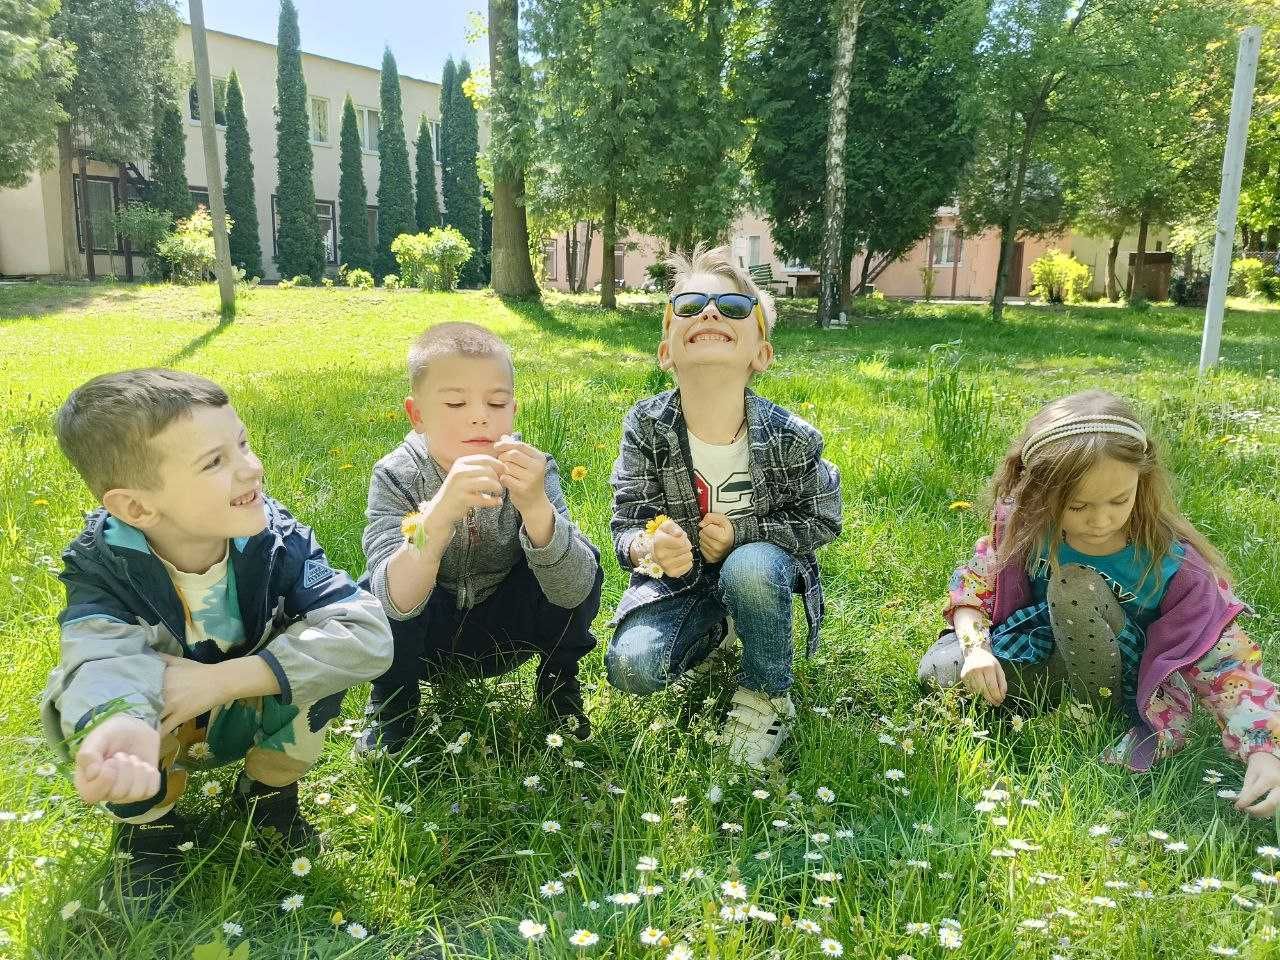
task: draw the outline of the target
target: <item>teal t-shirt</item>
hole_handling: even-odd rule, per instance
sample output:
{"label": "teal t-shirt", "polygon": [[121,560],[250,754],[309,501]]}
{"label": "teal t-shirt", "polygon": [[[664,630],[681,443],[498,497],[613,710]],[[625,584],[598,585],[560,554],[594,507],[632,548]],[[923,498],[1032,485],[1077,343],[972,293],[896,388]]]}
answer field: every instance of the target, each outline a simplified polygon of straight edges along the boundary
{"label": "teal t-shirt", "polygon": [[[1064,540],[1058,546],[1058,562],[1060,566],[1076,564],[1094,570],[1106,581],[1131,622],[1143,631],[1156,619],[1168,582],[1180,567],[1184,554],[1181,544],[1175,544],[1173,548],[1152,571],[1148,571],[1149,555],[1131,543],[1111,554],[1096,556],[1083,553],[1073,548]],[[1047,597],[1049,565],[1047,551],[1036,563],[1031,572],[1033,594],[1036,602],[1044,602]]]}

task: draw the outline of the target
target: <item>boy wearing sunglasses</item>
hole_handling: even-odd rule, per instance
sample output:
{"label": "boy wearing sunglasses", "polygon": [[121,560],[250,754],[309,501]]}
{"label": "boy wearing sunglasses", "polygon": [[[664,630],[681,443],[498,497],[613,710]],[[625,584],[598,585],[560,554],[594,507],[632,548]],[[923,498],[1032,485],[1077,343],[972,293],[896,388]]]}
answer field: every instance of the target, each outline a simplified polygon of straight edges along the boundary
{"label": "boy wearing sunglasses", "polygon": [[609,682],[623,691],[644,695],[660,690],[705,661],[724,639],[730,617],[742,642],[742,664],[723,734],[732,761],[760,767],[774,756],[787,735],[795,711],[788,692],[792,682],[792,594],[802,595],[808,624],[808,652],[813,653],[824,608],[815,551],[839,535],[842,515],[838,470],[822,457],[822,435],[804,420],[748,390],[748,382],[772,363],[773,303],[723,249],[697,248],[690,260],[673,254],[674,288],[664,313],[658,363],[673,376],[678,388],[638,402],[625,417],[620,451],[611,480],[615,491],[612,533],[619,562],[632,576],[615,614],[616,630],[605,656]]}

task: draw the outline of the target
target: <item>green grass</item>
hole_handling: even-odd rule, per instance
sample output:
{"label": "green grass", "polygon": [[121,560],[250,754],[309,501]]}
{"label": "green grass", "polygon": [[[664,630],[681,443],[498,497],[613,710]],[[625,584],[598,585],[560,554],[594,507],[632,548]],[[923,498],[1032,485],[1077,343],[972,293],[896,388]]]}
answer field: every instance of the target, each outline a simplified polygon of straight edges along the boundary
{"label": "green grass", "polygon": [[[601,936],[585,957],[666,957],[638,939],[650,924],[707,958],[818,957],[820,939],[796,924],[812,919],[852,957],[1202,957],[1215,945],[1271,957],[1280,899],[1251,875],[1267,865],[1254,848],[1277,841],[1273,823],[1244,820],[1215,791],[1240,785],[1241,773],[1203,717],[1195,744],[1150,775],[1134,776],[1094,761],[1117,727],[1059,710],[1020,724],[951,699],[916,699],[913,663],[935,635],[944,580],[985,526],[981,514],[949,506],[979,499],[985,479],[1010,436],[1045,399],[1093,385],[1125,391],[1149,412],[1180,479],[1184,508],[1228,556],[1257,615],[1248,628],[1269,649],[1280,636],[1280,458],[1280,313],[1243,308],[1228,314],[1221,373],[1196,381],[1200,315],[1189,310],[1011,309],[999,327],[982,310],[869,303],[844,332],[800,326],[810,305],[785,303],[776,364],[757,389],[816,423],[844,477],[845,535],[822,555],[829,610],[820,653],[796,664],[800,721],[780,772],[761,780],[728,770],[707,741],[727,676],[685,702],[670,693],[637,701],[603,683],[604,624],[625,583],[608,550],[600,648],[588,659],[589,703],[599,731],[592,743],[549,750],[528,720],[529,671],[434,705],[447,715],[404,768],[354,763],[347,755],[366,690],[353,691],[320,765],[303,784],[305,811],[331,838],[306,878],[241,843],[242,829],[222,803],[193,791],[183,804],[205,823],[171,920],[147,921],[99,909],[98,883],[109,873],[109,824],[77,801],[69,781],[37,772],[52,756],[39,738],[35,700],[57,655],[58,558],[93,502],[55,448],[49,416],[71,388],[98,372],[145,364],[175,365],[214,377],[229,390],[266,466],[269,491],[315,528],[335,565],[360,573],[359,539],[370,466],[403,437],[404,354],[410,337],[430,322],[467,318],[498,330],[516,349],[521,428],[569,468],[589,469],[565,488],[574,516],[596,543],[608,547],[609,475],[624,410],[665,383],[653,364],[658,307],[639,298],[608,314],[579,299],[551,297],[545,307],[508,307],[489,295],[309,289],[249,291],[234,322],[218,324],[213,288],[0,286],[0,639],[7,667],[0,676],[0,730],[6,763],[0,779],[0,921],[13,955],[52,958],[182,958],[237,922],[253,957],[576,957],[567,939],[579,927]],[[721,921],[721,882],[744,881],[750,902],[778,920]],[[973,809],[985,788],[1009,789],[1006,827]],[[619,908],[604,898],[650,881],[665,892]],[[372,933],[362,944],[330,923],[335,909]],[[516,930],[525,917],[550,926],[545,940],[527,945]],[[943,949],[936,924],[957,920],[963,948]],[[1189,847],[1172,853],[1146,834],[1155,828]],[[1014,837],[1041,848],[993,858]],[[473,738],[457,756],[441,748],[466,730]],[[1197,895],[1181,890],[1200,877],[1222,881]],[[286,915],[279,901],[297,892],[305,906]],[[656,873],[636,872],[640,856],[657,857]],[[564,894],[544,900],[539,887],[561,881]],[[1018,927],[1026,919],[1048,920],[1047,933]],[[928,936],[908,935],[907,923],[933,924]],[[68,922],[59,914],[74,899],[82,906]],[[1207,767],[1225,773],[1221,784],[1205,783]]]}

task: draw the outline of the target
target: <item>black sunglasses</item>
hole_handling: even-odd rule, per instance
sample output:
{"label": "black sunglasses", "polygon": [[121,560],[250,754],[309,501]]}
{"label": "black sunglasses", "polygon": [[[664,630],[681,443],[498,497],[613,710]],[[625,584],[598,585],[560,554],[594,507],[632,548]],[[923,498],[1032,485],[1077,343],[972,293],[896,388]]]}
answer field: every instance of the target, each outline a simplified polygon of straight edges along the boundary
{"label": "black sunglasses", "polygon": [[724,317],[735,320],[742,320],[748,318],[759,301],[756,296],[739,293],[708,294],[699,292],[683,292],[670,296],[669,301],[674,315],[684,318],[696,316],[704,310],[709,302],[714,302],[719,313]]}

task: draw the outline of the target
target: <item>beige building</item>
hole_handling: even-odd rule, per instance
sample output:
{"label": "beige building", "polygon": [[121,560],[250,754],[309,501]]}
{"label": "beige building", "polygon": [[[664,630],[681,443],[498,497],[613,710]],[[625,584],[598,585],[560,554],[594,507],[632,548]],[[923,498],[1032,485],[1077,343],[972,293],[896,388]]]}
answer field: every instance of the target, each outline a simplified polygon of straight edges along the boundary
{"label": "beige building", "polygon": [[[932,233],[901,258],[885,266],[872,281],[876,289],[890,297],[919,298],[925,294],[924,266],[929,263],[933,281],[933,297],[982,300],[993,295],[999,252],[999,234],[994,230],[975,236],[964,236],[959,229],[955,207],[939,208]],[[777,282],[772,287],[774,294],[816,296],[819,277],[813,266],[786,262],[775,248],[768,223],[758,212],[748,212],[736,220],[728,232],[731,253],[744,267],[766,266]],[[1068,232],[1063,235],[1019,240],[1011,266],[1009,297],[1027,296],[1033,284],[1029,265],[1051,248],[1068,252],[1091,269],[1091,293],[1104,294],[1109,240]],[[641,289],[648,281],[647,268],[654,263],[663,246],[659,239],[643,235],[630,235],[615,251],[615,274],[628,288]],[[564,234],[544,239],[541,265],[547,287],[568,291],[568,237]],[[593,234],[585,289],[597,287],[601,276],[602,238],[597,228]],[[1121,287],[1126,281],[1129,255],[1136,250],[1136,231],[1122,237],[1116,267]],[[1148,254],[1163,252],[1168,240],[1168,231],[1152,228],[1148,235]],[[855,286],[863,268],[861,253],[852,260],[852,275]],[[578,243],[583,243],[586,234],[581,224],[577,227]],[[873,268],[881,267],[873,257]]]}
{"label": "beige building", "polygon": [[[378,142],[380,89],[380,69],[302,53],[302,68],[308,91],[315,194],[330,270],[337,270],[339,136],[344,100],[349,93],[356,105],[362,143],[364,175],[370,206],[364,214],[372,237],[376,229],[376,196],[379,172]],[[253,160],[260,242],[266,279],[277,279],[274,261],[276,174],[276,47],[270,44],[216,31],[208,31],[209,54],[217,101],[223,102],[227,77],[234,68],[242,88]],[[57,168],[37,172],[24,187],[0,191],[0,276],[65,274],[65,256],[74,249],[83,264],[84,251],[79,206],[84,192],[77,173],[74,177],[75,232],[65,237],[60,206],[65,179]],[[406,140],[416,183],[414,148],[420,117],[428,117],[438,158],[440,107],[440,84],[401,75],[400,80]],[[112,209],[130,190],[130,182],[148,174],[146,158],[137,158],[133,170],[92,160],[88,164],[88,200],[91,211]],[[194,87],[181,105],[185,123],[187,180],[195,200],[208,203],[208,184]],[[99,276],[123,272],[123,247],[118,237],[100,237],[94,232],[95,266]],[[181,26],[175,53],[180,63],[189,64],[193,59],[190,28]],[[219,153],[225,160],[225,141],[219,124]]]}

